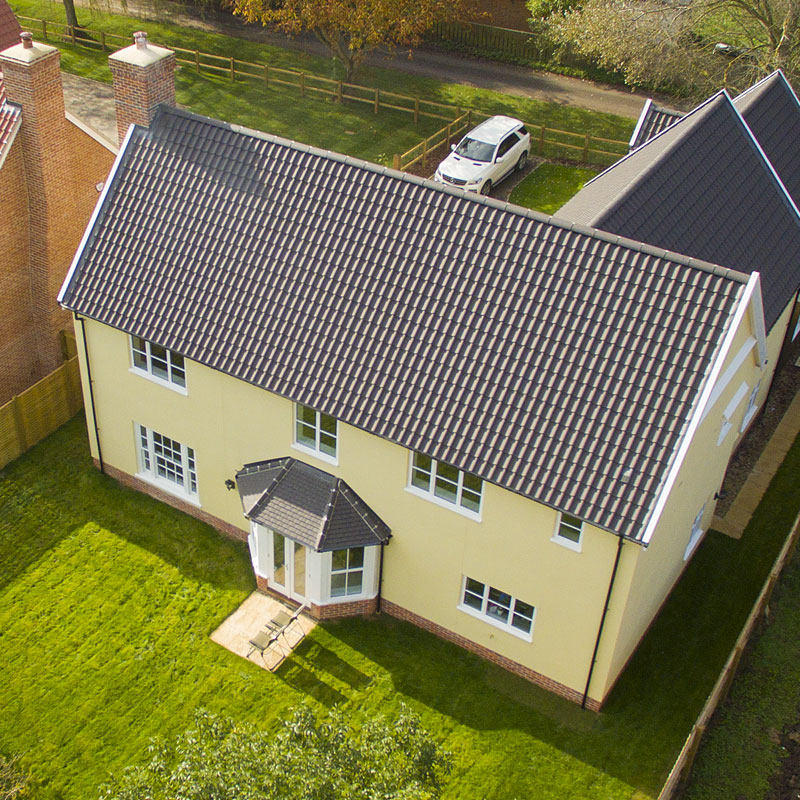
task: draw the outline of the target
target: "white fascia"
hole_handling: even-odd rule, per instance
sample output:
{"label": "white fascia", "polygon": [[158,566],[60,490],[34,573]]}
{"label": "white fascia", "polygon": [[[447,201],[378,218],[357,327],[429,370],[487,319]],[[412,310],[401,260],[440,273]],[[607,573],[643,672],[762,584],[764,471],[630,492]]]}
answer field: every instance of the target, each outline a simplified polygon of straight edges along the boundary
{"label": "white fascia", "polygon": [[80,261],[87,243],[97,220],[111,186],[116,176],[117,171],[126,151],[135,126],[131,124],[128,130],[113,164],[104,184],[103,189],[88,223],[57,298],[59,305],[63,305],[63,298],[72,279],[77,266]]}
{"label": "white fascia", "polygon": [[653,103],[651,98],[648,98],[640,114],[637,124],[629,141],[629,148],[632,148],[638,136],[648,112]]}
{"label": "white fascia", "polygon": [[709,369],[699,400],[695,406],[672,462],[666,478],[657,497],[642,539],[644,545],[648,545],[658,524],[670,494],[675,484],[695,434],[701,422],[705,408],[709,401],[739,329],[751,303],[755,299],[760,302],[760,293],[754,299],[754,295],[759,289],[759,280],[758,273],[752,273],[749,279],[727,332],[714,360]]}

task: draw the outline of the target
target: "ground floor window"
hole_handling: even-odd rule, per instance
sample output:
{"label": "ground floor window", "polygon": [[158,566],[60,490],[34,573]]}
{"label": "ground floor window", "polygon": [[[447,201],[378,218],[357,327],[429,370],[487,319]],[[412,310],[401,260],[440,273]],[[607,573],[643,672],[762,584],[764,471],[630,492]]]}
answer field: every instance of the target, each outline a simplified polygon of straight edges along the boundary
{"label": "ground floor window", "polygon": [[483,617],[498,626],[523,634],[528,638],[531,636],[535,611],[534,606],[488,584],[469,577],[464,577],[461,609],[469,613]]}
{"label": "ground floor window", "polygon": [[140,471],[159,482],[163,482],[169,488],[176,488],[191,496],[196,497],[198,489],[195,456],[193,448],[142,425],[136,425]]}
{"label": "ground floor window", "polygon": [[363,590],[364,564],[364,547],[359,547],[333,551],[332,554],[330,581],[330,597],[337,597],[361,594]]}

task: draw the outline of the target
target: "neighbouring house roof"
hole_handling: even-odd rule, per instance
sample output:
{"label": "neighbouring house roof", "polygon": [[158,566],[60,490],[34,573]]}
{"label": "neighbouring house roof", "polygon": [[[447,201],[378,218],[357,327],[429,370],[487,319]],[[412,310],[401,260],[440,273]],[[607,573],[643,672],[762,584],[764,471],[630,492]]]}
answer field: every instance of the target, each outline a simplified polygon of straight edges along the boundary
{"label": "neighbouring house roof", "polygon": [[681,112],[657,106],[648,98],[642,111],[629,143],[629,150],[635,149],[651,139],[683,116]]}
{"label": "neighbouring house roof", "polygon": [[743,271],[760,273],[767,331],[773,326],[800,284],[800,215],[727,94],[722,91],[596,177],[558,211],[558,216]]}
{"label": "neighbouring house roof", "polygon": [[800,103],[792,88],[781,71],[776,71],[735,98],[733,102],[744,118],[796,205],[800,206],[800,159],[797,154],[800,143]]}
{"label": "neighbouring house roof", "polygon": [[2,82],[0,79],[0,167],[2,167],[4,160],[14,140],[21,123],[21,109],[18,105],[9,102],[3,99]]}
{"label": "neighbouring house roof", "polygon": [[289,457],[285,457],[245,465],[236,476],[245,517],[271,529],[318,552],[324,552],[386,543],[391,535],[390,529],[378,516],[351,488],[346,482],[322,470]]}
{"label": "neighbouring house roof", "polygon": [[747,279],[745,275],[437,184],[385,168],[162,106],[149,128],[133,127],[84,248],[79,251],[59,297],[66,308],[182,353],[190,359],[326,413],[411,450],[420,451],[508,489],[622,535],[639,540]]}
{"label": "neighbouring house roof", "polygon": [[11,8],[6,0],[0,0],[0,51],[20,43],[20,38],[21,28]]}

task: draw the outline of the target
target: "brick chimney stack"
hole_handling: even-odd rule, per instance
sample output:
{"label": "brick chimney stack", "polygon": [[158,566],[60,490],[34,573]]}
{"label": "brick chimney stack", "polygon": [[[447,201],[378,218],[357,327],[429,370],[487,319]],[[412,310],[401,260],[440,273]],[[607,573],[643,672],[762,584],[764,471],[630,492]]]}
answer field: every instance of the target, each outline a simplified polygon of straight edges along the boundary
{"label": "brick chimney stack", "polygon": [[174,73],[176,61],[174,51],[148,43],[146,32],[139,31],[134,34],[134,44],[109,56],[109,65],[112,73],[116,107],[118,139],[121,144],[131,124],[149,125],[160,102],[175,105],[175,90]]}
{"label": "brick chimney stack", "polygon": [[62,360],[56,332],[70,326],[69,315],[57,306],[55,299],[74,253],[75,241],[73,166],[65,112],[60,70],[60,54],[56,48],[33,41],[32,34],[23,32],[20,43],[0,52],[0,64],[8,100],[21,106],[21,125],[18,136],[21,142],[28,202],[30,285],[31,308],[36,321],[39,362],[44,372],[54,369]]}

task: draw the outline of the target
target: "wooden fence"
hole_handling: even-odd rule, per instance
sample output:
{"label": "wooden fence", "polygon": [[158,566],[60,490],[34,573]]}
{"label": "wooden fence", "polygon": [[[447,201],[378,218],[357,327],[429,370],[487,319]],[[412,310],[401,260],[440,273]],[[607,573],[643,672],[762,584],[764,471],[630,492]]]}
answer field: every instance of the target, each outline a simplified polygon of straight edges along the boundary
{"label": "wooden fence", "polygon": [[[21,455],[74,416],[83,406],[81,383],[77,356],[73,355],[57,369],[0,407],[0,469]],[[71,346],[67,346],[74,354],[74,338]]]}
{"label": "wooden fence", "polygon": [[[307,72],[274,67],[267,63],[255,63],[169,45],[176,54],[177,62],[193,70],[228,77],[231,81],[246,80],[259,83],[266,88],[273,86],[289,87],[306,96],[361,103],[371,108],[376,116],[382,108],[408,113],[417,124],[421,117],[443,120],[446,125],[405,153],[394,155],[393,164],[397,169],[405,169],[420,162],[426,164],[428,151],[445,141],[469,128],[460,124],[464,114],[463,109],[451,105],[327,78]],[[613,140],[531,124],[532,154],[586,164],[609,165],[627,152],[627,142]],[[68,40],[75,44],[106,52],[130,44],[130,37],[102,31],[96,31],[20,16],[19,20],[39,29],[45,42],[49,36]],[[475,118],[487,118],[488,114],[472,111]],[[506,31],[511,34],[528,35],[513,31]]]}
{"label": "wooden fence", "polygon": [[768,605],[773,591],[781,573],[795,549],[800,533],[800,515],[798,515],[784,545],[773,566],[758,598],[714,687],[694,725],[659,795],[657,800],[670,800],[675,794],[678,788],[688,776],[703,737],[717,708],[726,698],[738,668],[740,660],[750,638],[761,620],[768,612]]}

